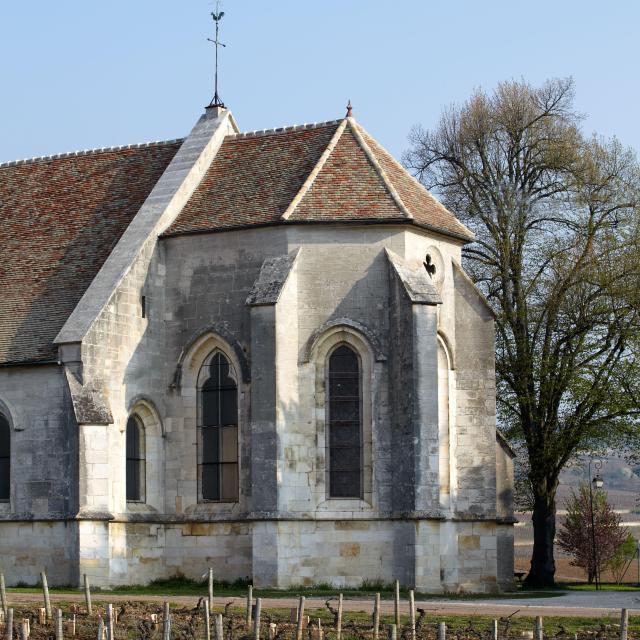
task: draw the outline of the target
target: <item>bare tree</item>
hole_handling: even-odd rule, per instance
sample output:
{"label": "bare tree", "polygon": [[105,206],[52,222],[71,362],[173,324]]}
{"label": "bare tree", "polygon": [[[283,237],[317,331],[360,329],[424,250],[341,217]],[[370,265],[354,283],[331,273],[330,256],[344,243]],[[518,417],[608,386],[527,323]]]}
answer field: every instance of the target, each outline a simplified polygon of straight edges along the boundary
{"label": "bare tree", "polygon": [[464,249],[465,265],[496,311],[497,348],[496,363],[500,420],[512,439],[519,441],[526,451],[533,506],[534,546],[527,584],[544,586],[554,584],[554,547],[557,480],[564,465],[577,453],[603,442],[626,441],[634,433],[630,419],[637,415],[634,339],[638,336],[638,263],[636,223],[638,211],[640,176],[634,154],[617,142],[584,137],[580,130],[580,117],[573,110],[573,85],[571,79],[555,79],[536,89],[524,81],[502,82],[490,96],[479,89],[464,105],[447,109],[433,132],[414,127],[405,164],[475,232],[477,241]]}

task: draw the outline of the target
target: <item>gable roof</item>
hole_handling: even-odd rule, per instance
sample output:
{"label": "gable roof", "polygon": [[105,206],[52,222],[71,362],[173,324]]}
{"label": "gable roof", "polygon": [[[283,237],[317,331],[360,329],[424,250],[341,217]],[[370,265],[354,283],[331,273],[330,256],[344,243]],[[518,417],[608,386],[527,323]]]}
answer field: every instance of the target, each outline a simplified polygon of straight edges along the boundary
{"label": "gable roof", "polygon": [[0,364],[14,364],[55,360],[57,355],[53,340],[117,242],[179,148],[181,140],[91,151],[10,163],[0,165]]}
{"label": "gable roof", "polygon": [[461,223],[350,117],[343,120],[228,136],[199,186],[180,214],[163,235],[168,236],[276,224],[316,222],[408,222],[467,242],[473,239],[472,233]]}

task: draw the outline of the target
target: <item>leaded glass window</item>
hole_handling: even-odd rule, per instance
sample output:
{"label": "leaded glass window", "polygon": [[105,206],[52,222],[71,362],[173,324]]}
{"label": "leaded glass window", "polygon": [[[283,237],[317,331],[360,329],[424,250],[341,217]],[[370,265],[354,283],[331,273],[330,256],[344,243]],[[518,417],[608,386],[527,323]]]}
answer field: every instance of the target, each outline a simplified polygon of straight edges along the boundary
{"label": "leaded glass window", "polygon": [[330,354],[328,369],[328,408],[329,496],[333,498],[362,498],[362,435],[360,362],[357,353],[347,345],[341,345]]}
{"label": "leaded glass window", "polygon": [[236,377],[232,365],[223,353],[216,352],[203,366],[200,376],[203,381],[199,391],[200,404],[199,443],[199,463],[200,497],[204,501],[236,502],[238,497],[238,393]]}
{"label": "leaded glass window", "polygon": [[0,413],[0,501],[9,501],[10,497],[10,426],[8,420]]}
{"label": "leaded glass window", "polygon": [[139,502],[144,501],[146,468],[145,453],[145,432],[143,424],[137,416],[132,416],[127,420],[126,433],[126,497],[127,501]]}

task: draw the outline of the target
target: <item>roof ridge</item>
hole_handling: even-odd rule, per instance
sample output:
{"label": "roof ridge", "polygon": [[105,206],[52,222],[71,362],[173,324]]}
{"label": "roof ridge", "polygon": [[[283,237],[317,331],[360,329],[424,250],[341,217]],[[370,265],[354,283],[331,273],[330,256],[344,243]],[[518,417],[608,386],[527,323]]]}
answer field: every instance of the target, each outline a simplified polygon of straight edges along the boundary
{"label": "roof ridge", "polygon": [[49,155],[39,156],[0,163],[0,168],[19,166],[39,162],[75,157],[80,157],[98,153],[117,151],[131,149],[137,149],[169,144],[174,143],[183,142],[186,138],[176,138],[176,139],[152,141],[147,142],[88,149]]}
{"label": "roof ridge", "polygon": [[289,218],[309,190],[335,148],[343,133],[347,125],[347,118],[340,121],[340,123],[326,147],[315,165],[303,183],[299,190],[282,215],[281,219],[285,220]]}
{"label": "roof ridge", "polygon": [[358,143],[367,156],[375,171],[377,172],[395,203],[407,219],[413,219],[413,216],[405,204],[391,181],[375,156],[375,155],[359,130],[359,125],[354,118],[350,117],[346,119],[348,120],[355,138]]}
{"label": "roof ridge", "polygon": [[340,119],[327,121],[286,126],[276,128],[250,131],[230,134],[225,137],[228,139],[238,139],[251,138],[287,132],[314,129],[328,126],[338,124],[343,120]]}
{"label": "roof ridge", "polygon": [[[408,175],[415,184],[434,202],[439,206],[448,211],[444,205],[412,174],[396,159],[394,155],[385,148],[381,143],[374,139],[375,143],[384,151],[394,164]],[[458,219],[454,216],[459,223],[464,226]],[[371,136],[365,131],[366,135]]]}

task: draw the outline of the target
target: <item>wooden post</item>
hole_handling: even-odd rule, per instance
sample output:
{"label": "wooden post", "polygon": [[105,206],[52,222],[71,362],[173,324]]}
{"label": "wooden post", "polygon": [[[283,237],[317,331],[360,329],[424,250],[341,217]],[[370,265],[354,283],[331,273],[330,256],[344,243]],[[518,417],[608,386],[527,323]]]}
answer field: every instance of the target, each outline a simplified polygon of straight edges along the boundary
{"label": "wooden post", "polygon": [[380,611],[380,593],[376,593],[375,598],[374,610],[373,621],[373,636],[374,640],[379,640]]}
{"label": "wooden post", "polygon": [[446,625],[444,622],[440,622],[438,628],[438,640],[446,640]]}
{"label": "wooden post", "polygon": [[221,613],[216,616],[216,622],[215,626],[216,630],[216,640],[224,640],[223,617]]}
{"label": "wooden post", "polygon": [[415,597],[414,590],[410,590],[409,593],[410,615],[410,621],[411,639],[416,640],[416,629],[415,606]]}
{"label": "wooden post", "polygon": [[254,627],[253,629],[254,633],[254,640],[259,640],[260,636],[260,628],[261,606],[261,598],[256,598],[255,612],[254,617],[254,623],[253,621]]}
{"label": "wooden post", "polygon": [[246,618],[246,624],[248,630],[251,626],[252,620],[252,610],[253,602],[252,587],[251,583],[248,587],[247,597]]}
{"label": "wooden post", "polygon": [[6,640],[13,640],[13,622],[14,612],[13,608],[9,608],[7,612],[6,621]]}
{"label": "wooden post", "polygon": [[92,615],[92,606],[90,590],[90,586],[88,577],[85,573],[83,578],[84,582],[84,588],[86,607],[88,615]]}
{"label": "wooden post", "polygon": [[62,611],[59,607],[56,611],[56,631],[55,629],[56,640],[63,640],[64,635],[63,630],[63,616]]}
{"label": "wooden post", "polygon": [[[164,605],[163,616],[163,640],[169,640],[171,635],[171,625],[170,610],[169,603],[165,601]],[[112,637],[107,640],[114,640]]]}
{"label": "wooden post", "polygon": [[535,640],[543,640],[544,635],[543,632],[543,619],[540,615],[536,617],[535,626]]}
{"label": "wooden post", "polygon": [[29,640],[29,625],[28,620],[23,620],[21,624],[21,639],[24,640]]}
{"label": "wooden post", "polygon": [[[305,597],[301,595],[299,599],[298,612],[297,627],[296,636],[296,640],[302,640],[303,630],[303,621],[305,602]],[[339,611],[339,618],[340,616],[340,609]],[[340,640],[339,637],[338,635],[338,640]]]}
{"label": "wooden post", "polygon": [[208,597],[209,607],[210,611],[213,611],[213,569],[209,567],[208,574]]}
{"label": "wooden post", "polygon": [[621,611],[620,634],[620,640],[627,640],[628,636],[628,609],[624,608]]}
{"label": "wooden post", "polygon": [[0,572],[0,604],[5,617],[6,618],[8,610],[8,604],[6,592],[5,580],[3,572]]}
{"label": "wooden post", "polygon": [[270,623],[269,626],[268,636],[269,640],[274,640],[277,634],[277,624],[275,623]]}
{"label": "wooden post", "polygon": [[46,611],[47,619],[52,619],[52,612],[49,594],[48,584],[47,581],[46,574],[43,570],[41,573],[41,580],[44,598],[44,602]]}
{"label": "wooden post", "polygon": [[107,604],[106,611],[106,630],[107,640],[114,640],[114,631],[113,608],[113,604]]}
{"label": "wooden post", "polygon": [[208,600],[204,600],[204,606],[205,614],[204,612],[205,635],[205,640],[211,640],[210,625],[210,615],[209,604]]}
{"label": "wooden post", "polygon": [[492,623],[492,640],[498,640],[498,620],[494,619]]}
{"label": "wooden post", "polygon": [[100,615],[98,623],[98,627],[97,640],[104,640],[105,630],[104,622],[102,617]]}
{"label": "wooden post", "polygon": [[394,605],[395,621],[396,629],[400,628],[400,587],[399,582],[397,579],[395,582],[395,592]]}
{"label": "wooden post", "polygon": [[390,624],[388,627],[388,640],[397,640],[397,628],[396,624]]}
{"label": "wooden post", "polygon": [[46,614],[46,610],[44,607],[38,609],[38,623],[43,626],[45,625],[47,621]]}
{"label": "wooden post", "polygon": [[[336,633],[336,640],[341,640],[342,632],[342,626],[343,604],[343,595],[344,594],[340,593],[338,599],[338,613]],[[297,639],[300,640],[300,638]]]}

